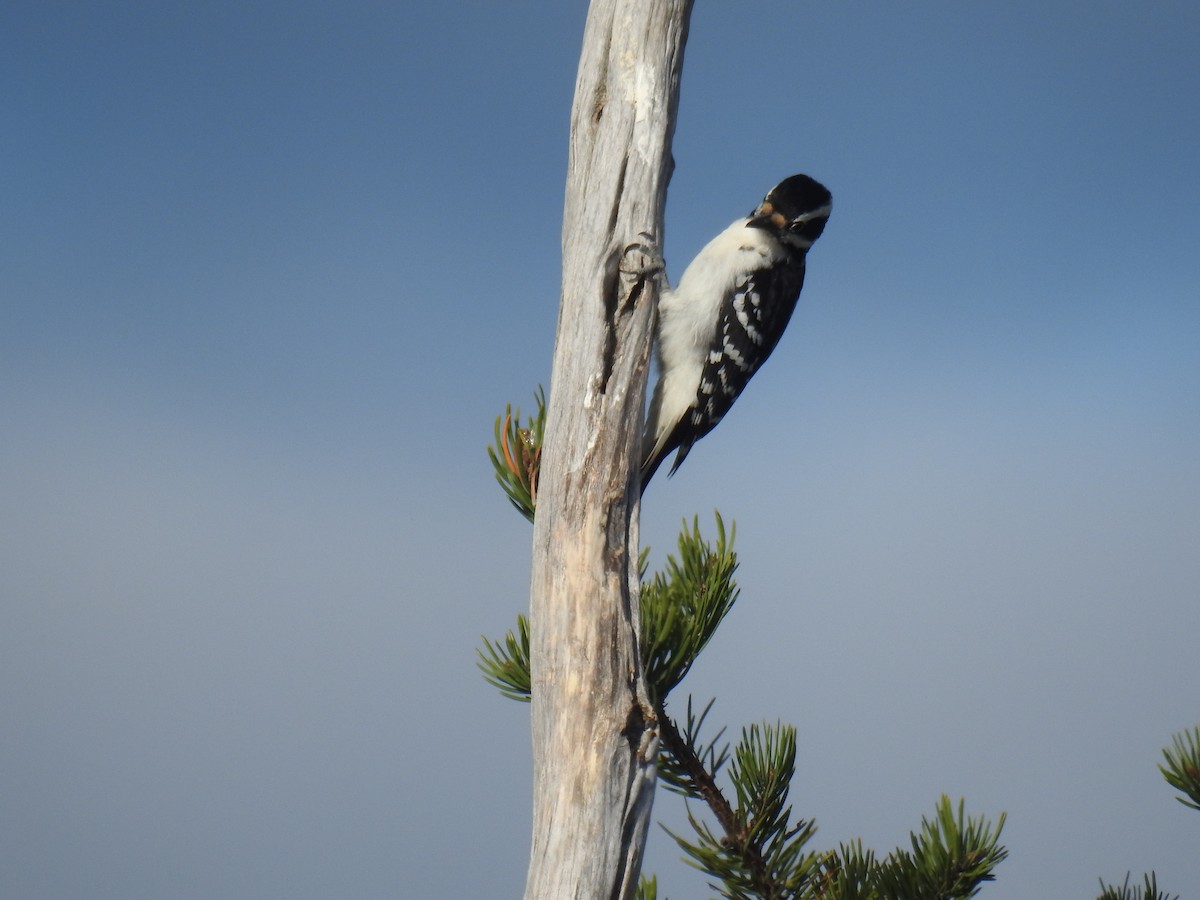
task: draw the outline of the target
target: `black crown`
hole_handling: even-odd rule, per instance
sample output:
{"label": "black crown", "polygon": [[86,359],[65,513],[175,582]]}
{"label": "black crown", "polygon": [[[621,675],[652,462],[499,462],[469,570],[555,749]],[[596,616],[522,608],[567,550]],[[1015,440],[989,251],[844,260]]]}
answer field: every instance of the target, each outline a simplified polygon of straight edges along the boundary
{"label": "black crown", "polygon": [[793,220],[801,215],[831,204],[831,194],[821,183],[804,174],[797,174],[787,178],[774,187],[765,197],[764,202],[770,204],[788,220]]}

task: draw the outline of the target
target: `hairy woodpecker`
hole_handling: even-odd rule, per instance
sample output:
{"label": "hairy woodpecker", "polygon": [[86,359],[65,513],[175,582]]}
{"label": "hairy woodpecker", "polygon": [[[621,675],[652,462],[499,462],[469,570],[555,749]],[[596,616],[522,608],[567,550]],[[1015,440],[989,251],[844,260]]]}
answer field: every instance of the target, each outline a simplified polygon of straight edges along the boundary
{"label": "hairy woodpecker", "polygon": [[831,211],[831,195],[825,187],[807,175],[796,174],[776,185],[748,217],[739,219],[709,242],[689,265],[674,289],[664,289],[659,302],[657,334],[659,377],[652,398],[643,442],[642,489],[667,456],[678,449],[670,473],[676,471],[695,443],[714,429],[776,346],[791,317],[804,282],[806,253],[823,231]]}

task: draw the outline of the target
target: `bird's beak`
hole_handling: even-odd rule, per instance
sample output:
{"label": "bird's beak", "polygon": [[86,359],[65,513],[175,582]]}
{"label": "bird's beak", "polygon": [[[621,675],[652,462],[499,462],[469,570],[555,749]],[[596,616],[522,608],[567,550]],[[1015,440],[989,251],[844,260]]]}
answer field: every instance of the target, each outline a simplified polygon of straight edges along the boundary
{"label": "bird's beak", "polygon": [[772,204],[765,201],[752,215],[747,223],[747,227],[752,227],[767,230],[782,230],[787,224],[787,220],[781,213],[777,212]]}

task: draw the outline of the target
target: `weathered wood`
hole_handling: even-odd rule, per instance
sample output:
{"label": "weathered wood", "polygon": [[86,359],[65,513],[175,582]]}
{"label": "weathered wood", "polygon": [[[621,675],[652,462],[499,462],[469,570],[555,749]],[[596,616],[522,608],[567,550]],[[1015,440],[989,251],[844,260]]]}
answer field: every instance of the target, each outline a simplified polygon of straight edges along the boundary
{"label": "weathered wood", "polygon": [[[670,152],[691,0],[593,0],[589,9],[573,107],[563,234],[562,296],[535,517],[531,590],[532,723],[534,756],[533,840],[525,900],[627,898],[635,893],[654,792],[657,734],[638,659],[638,538],[640,435],[657,284],[653,275],[654,251],[660,245]],[[640,241],[650,254],[629,249]]]}

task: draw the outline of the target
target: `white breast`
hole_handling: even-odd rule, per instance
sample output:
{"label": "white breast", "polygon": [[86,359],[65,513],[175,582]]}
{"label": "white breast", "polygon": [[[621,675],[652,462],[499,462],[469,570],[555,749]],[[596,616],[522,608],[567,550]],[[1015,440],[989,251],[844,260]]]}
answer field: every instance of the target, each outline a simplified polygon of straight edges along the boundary
{"label": "white breast", "polygon": [[695,402],[706,356],[715,338],[721,305],[734,288],[739,276],[773,265],[786,259],[787,252],[774,237],[762,229],[745,227],[748,219],[739,219],[710,241],[689,265],[673,290],[664,292],[659,304],[658,348],[660,373],[647,424],[646,444],[657,452],[673,427]]}

